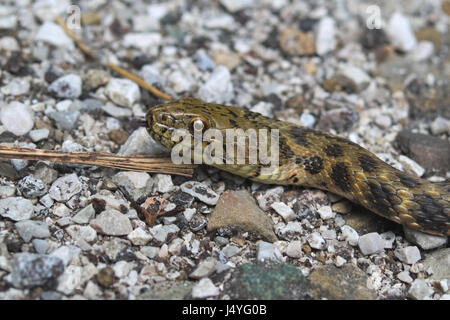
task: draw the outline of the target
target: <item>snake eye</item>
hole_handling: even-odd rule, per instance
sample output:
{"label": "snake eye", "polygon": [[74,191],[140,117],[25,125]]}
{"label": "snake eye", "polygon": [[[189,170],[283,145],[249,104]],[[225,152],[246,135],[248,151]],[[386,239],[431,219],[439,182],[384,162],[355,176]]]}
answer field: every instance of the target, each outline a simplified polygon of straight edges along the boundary
{"label": "snake eye", "polygon": [[191,120],[191,131],[194,133],[200,133],[204,131],[206,127],[205,125],[205,121],[199,118],[195,118]]}

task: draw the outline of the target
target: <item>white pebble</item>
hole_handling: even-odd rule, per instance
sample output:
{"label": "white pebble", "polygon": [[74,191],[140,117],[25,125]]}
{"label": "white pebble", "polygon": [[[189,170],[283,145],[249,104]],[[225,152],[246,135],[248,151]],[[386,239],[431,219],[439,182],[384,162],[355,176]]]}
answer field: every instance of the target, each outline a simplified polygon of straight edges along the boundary
{"label": "white pebble", "polygon": [[311,247],[312,248],[320,250],[322,250],[326,249],[327,245],[327,244],[326,240],[322,238],[322,237],[319,233],[315,232],[314,232],[308,236],[307,239],[308,242]]}
{"label": "white pebble", "polygon": [[413,299],[418,300],[423,300],[430,297],[433,294],[434,290],[428,285],[424,279],[415,279],[410,288],[408,292],[408,296]]}
{"label": "white pebble", "polygon": [[69,74],[59,78],[52,82],[48,89],[51,92],[55,92],[58,97],[63,98],[73,99],[77,98],[81,95],[82,91],[82,81],[81,77],[75,74]]}
{"label": "white pebble", "polygon": [[139,100],[141,96],[140,94],[140,90],[137,84],[128,79],[115,78],[111,78],[105,90],[105,92],[112,101],[117,104],[121,106],[125,106],[126,107],[131,108],[133,104]]}
{"label": "white pebble", "polygon": [[397,277],[398,279],[403,282],[408,283],[408,284],[413,282],[413,280],[410,275],[408,271],[404,271],[399,273],[398,272]]}
{"label": "white pebble", "polygon": [[336,45],[335,32],[335,21],[331,17],[327,16],[322,18],[319,22],[317,27],[316,42],[316,51],[318,55],[323,55],[335,49]]}
{"label": "white pebble", "polygon": [[154,177],[154,190],[158,192],[163,193],[170,192],[173,188],[174,187],[171,176],[170,175],[162,174],[156,174]]}
{"label": "white pebble", "polygon": [[1,88],[1,92],[5,95],[18,96],[28,93],[30,88],[30,83],[28,79],[24,78],[20,79],[21,78],[15,78],[17,79],[13,79],[6,84],[6,85]]}
{"label": "white pebble", "polygon": [[419,249],[415,246],[410,246],[402,248],[401,248],[394,251],[395,256],[401,261],[403,262],[411,265],[415,263],[421,259],[421,255]]}
{"label": "white pebble", "polygon": [[229,71],[224,65],[218,65],[211,74],[209,79],[199,88],[198,95],[199,99],[206,101],[206,102],[223,103],[229,102],[233,97],[233,85],[231,81],[231,76]]}
{"label": "white pebble", "polygon": [[323,206],[318,209],[319,216],[320,214],[321,219],[325,220],[333,218],[336,216],[336,213],[332,211],[331,207],[329,206]]}
{"label": "white pebble", "polygon": [[417,41],[415,37],[411,26],[407,18],[399,12],[395,12],[391,17],[388,23],[386,31],[394,47],[401,50],[406,52],[411,50],[415,48],[417,44]]}
{"label": "white pebble", "polygon": [[133,47],[141,50],[145,52],[150,55],[156,55],[158,52],[158,48],[161,44],[162,38],[161,34],[156,32],[149,32],[145,33],[127,33],[124,37],[122,42],[125,47]]}
{"label": "white pebble", "polygon": [[299,258],[301,257],[302,249],[302,242],[300,241],[291,241],[288,245],[286,249],[286,254],[290,257],[295,258]]}
{"label": "white pebble", "polygon": [[29,107],[24,104],[17,101],[13,101],[8,105],[3,107],[0,112],[0,119],[2,122],[5,129],[9,131],[18,136],[23,135],[27,133],[33,128],[34,124],[33,113]]}
{"label": "white pebble", "polygon": [[450,120],[447,119],[440,116],[439,116],[431,123],[430,128],[433,135],[438,135],[443,133],[447,133],[450,134]]}
{"label": "white pebble", "polygon": [[384,233],[383,233],[380,235],[384,241],[384,248],[387,249],[391,249],[393,248],[393,244],[395,241],[395,235],[392,231],[388,231]]}
{"label": "white pebble", "polygon": [[152,238],[151,234],[150,234],[141,228],[139,227],[137,228],[128,234],[127,238],[134,244],[132,245],[145,245],[152,240]]}
{"label": "white pebble", "polygon": [[413,61],[418,61],[416,62],[424,61],[431,57],[433,55],[434,51],[434,46],[432,42],[430,41],[420,41],[413,51],[410,52],[410,56]]}
{"label": "white pebble", "polygon": [[192,292],[192,298],[197,299],[198,299],[217,296],[219,295],[219,290],[213,283],[209,278],[203,278],[193,287]]}
{"label": "white pebble", "polygon": [[359,240],[359,236],[357,232],[351,227],[347,225],[345,225],[341,227],[341,230],[343,239],[347,241],[350,245],[355,246],[357,245]]}
{"label": "white pebble", "polygon": [[374,232],[363,235],[359,239],[358,244],[361,251],[364,255],[368,255],[381,252],[383,251],[385,242],[384,241],[378,233]]}
{"label": "white pebble", "polygon": [[337,256],[334,264],[335,264],[336,267],[340,267],[344,265],[344,264],[348,261],[340,256]]}
{"label": "white pebble", "polygon": [[48,138],[49,134],[49,130],[45,128],[40,129],[30,130],[29,135],[31,139],[33,142],[37,142]]}
{"label": "white pebble", "polygon": [[300,121],[301,125],[308,127],[313,127],[316,121],[315,117],[311,114],[307,112],[303,112],[300,117]]}
{"label": "white pebble", "polygon": [[422,177],[425,172],[425,169],[416,162],[413,160],[403,155],[400,155],[399,157],[399,161],[402,165],[404,169],[414,172],[418,177]]}
{"label": "white pebble", "polygon": [[289,206],[282,202],[273,202],[271,206],[279,215],[283,217],[283,219],[287,222],[295,219],[295,214],[293,210]]}
{"label": "white pebble", "polygon": [[34,39],[46,42],[58,47],[62,47],[73,48],[75,43],[69,38],[61,27],[55,23],[50,21],[45,21],[41,26],[38,31]]}

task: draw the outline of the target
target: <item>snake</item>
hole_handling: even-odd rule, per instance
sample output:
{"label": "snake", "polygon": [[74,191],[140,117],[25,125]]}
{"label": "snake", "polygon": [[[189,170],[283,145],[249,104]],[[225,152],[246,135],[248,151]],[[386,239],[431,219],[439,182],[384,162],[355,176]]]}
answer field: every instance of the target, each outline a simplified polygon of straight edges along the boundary
{"label": "snake", "polygon": [[[278,165],[270,170],[261,170],[268,166],[259,162],[253,163],[211,163],[214,167],[251,180],[265,184],[290,185],[321,189],[341,196],[368,209],[372,212],[409,228],[433,235],[450,236],[450,186],[447,182],[433,183],[394,168],[369,151],[355,143],[340,136],[287,122],[273,119],[240,107],[211,103],[188,97],[153,106],[147,112],[145,121],[147,130],[154,140],[170,150],[178,143],[171,136],[179,128],[192,134],[197,130],[216,129],[225,134],[227,129],[255,129],[278,130],[279,158]],[[192,158],[196,149],[192,145]],[[209,141],[202,141],[204,147]]]}

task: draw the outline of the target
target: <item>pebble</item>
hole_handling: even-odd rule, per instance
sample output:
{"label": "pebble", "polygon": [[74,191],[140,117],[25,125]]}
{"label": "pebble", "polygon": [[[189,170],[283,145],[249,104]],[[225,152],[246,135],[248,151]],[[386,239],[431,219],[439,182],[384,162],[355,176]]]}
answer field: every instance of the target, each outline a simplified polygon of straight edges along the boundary
{"label": "pebble", "polygon": [[409,247],[400,248],[394,251],[395,256],[401,261],[403,262],[411,265],[417,262],[421,259],[421,257],[419,249],[415,246],[407,246]]}
{"label": "pebble", "polygon": [[407,18],[399,12],[395,12],[391,17],[388,23],[386,31],[388,36],[390,39],[393,46],[398,49],[406,52],[410,51],[416,47],[417,43],[414,33],[410,24]]}
{"label": "pebble", "polygon": [[245,190],[236,191],[226,190],[220,197],[215,207],[208,220],[208,230],[211,231],[223,227],[236,227],[242,230],[250,232],[260,236],[267,241],[276,242],[277,238],[273,230],[273,222],[256,204],[252,196]]}
{"label": "pebble", "polygon": [[64,262],[65,266],[67,266],[74,261],[75,262],[77,261],[80,255],[81,251],[82,250],[78,247],[73,245],[63,245],[52,251],[50,255],[54,257],[58,257],[60,259]]}
{"label": "pebble", "polygon": [[415,279],[411,285],[411,286],[408,291],[408,297],[412,299],[419,300],[423,300],[430,297],[433,294],[434,290],[428,285],[424,279]]}
{"label": "pebble", "polygon": [[17,101],[13,101],[7,105],[2,107],[0,113],[0,119],[4,127],[4,129],[18,136],[24,135],[32,129],[34,125],[34,118],[33,113],[29,107],[24,104]]}
{"label": "pebble", "polygon": [[113,209],[109,209],[102,212],[94,219],[90,221],[90,226],[94,228],[96,231],[106,235],[119,236],[127,235],[134,230],[128,217],[118,211]]}
{"label": "pebble", "polygon": [[46,254],[48,251],[50,247],[49,243],[45,240],[41,239],[33,239],[32,242],[34,248],[37,254]]}
{"label": "pebble", "polygon": [[214,297],[219,295],[219,290],[213,283],[209,278],[202,278],[192,289],[192,298],[197,299],[201,299],[209,297]]}
{"label": "pebble", "polygon": [[220,3],[230,12],[234,13],[241,10],[255,6],[255,0],[220,0]]}
{"label": "pebble", "polygon": [[57,127],[62,130],[66,130],[70,131],[70,130],[74,129],[75,126],[79,117],[80,117],[80,112],[78,111],[55,111],[57,112],[52,112],[48,114],[49,117],[53,120],[54,120]]}
{"label": "pebble", "polygon": [[107,102],[106,105],[102,106],[102,110],[109,115],[116,118],[120,118],[131,117],[133,112],[132,111],[131,109],[127,108],[118,107],[109,102]]}
{"label": "pebble", "polygon": [[236,246],[231,244],[227,244],[222,250],[222,251],[225,256],[225,257],[230,258],[233,256],[234,256],[240,252],[241,250]]}
{"label": "pebble", "polygon": [[30,82],[26,79],[13,79],[5,85],[6,86],[1,87],[1,92],[5,95],[18,96],[23,95],[29,92],[30,88]]}
{"label": "pebble", "polygon": [[24,252],[15,254],[12,265],[12,270],[9,276],[11,284],[16,288],[29,288],[37,286],[54,286],[54,282],[64,271],[64,264],[62,260],[54,256],[37,254],[27,253]]}
{"label": "pebble", "polygon": [[346,214],[350,213],[352,209],[352,203],[346,200],[344,200],[332,204],[331,208],[334,212],[342,214]]}
{"label": "pebble", "polygon": [[356,88],[356,92],[359,92],[365,89],[369,84],[371,80],[371,79],[367,73],[363,70],[359,68],[349,64],[342,64],[344,65],[340,65],[338,73],[339,75],[352,82],[354,88]]}
{"label": "pebble", "polygon": [[92,227],[88,226],[69,225],[65,230],[71,237],[74,240],[78,242],[78,241],[83,240],[89,243],[90,243],[94,242],[97,238],[97,233]]}
{"label": "pebble", "polygon": [[329,206],[321,206],[317,211],[319,214],[321,218],[321,219],[326,220],[334,218],[336,215],[336,213],[331,210],[333,209]]}
{"label": "pebble", "polygon": [[410,275],[408,271],[404,271],[397,274],[397,278],[401,281],[409,284],[413,282],[413,280]]}
{"label": "pebble", "polygon": [[219,195],[211,189],[203,184],[199,182],[193,181],[187,181],[180,186],[180,189],[184,192],[193,196],[203,202],[210,205],[216,205],[219,199]]}
{"label": "pebble", "polygon": [[107,288],[111,287],[114,282],[115,278],[114,270],[110,267],[105,267],[101,269],[98,272],[95,277],[97,281],[103,288]]}
{"label": "pebble", "polygon": [[257,246],[257,261],[262,262],[270,260],[275,261],[276,261],[280,260],[281,256],[282,255],[278,252],[278,250],[274,245],[273,243],[269,243],[264,241],[258,241]]}
{"label": "pebble", "polygon": [[288,245],[286,249],[286,253],[289,257],[294,258],[300,258],[302,253],[302,242],[300,241],[291,241]]}
{"label": "pebble", "polygon": [[280,198],[284,191],[283,187],[279,186],[267,190],[264,194],[257,196],[257,201],[259,206],[262,210],[266,211],[270,209],[272,203],[280,201]]}
{"label": "pebble", "polygon": [[130,80],[126,79],[116,78],[111,78],[108,84],[105,89],[105,92],[112,101],[117,104],[121,106],[125,106],[126,107],[131,108],[133,104],[140,100],[141,96],[140,91],[138,85]]}
{"label": "pebble", "polygon": [[305,32],[291,28],[287,28],[281,31],[280,40],[280,46],[283,52],[289,55],[295,56],[298,55],[312,55],[316,53],[316,48],[314,36],[311,32]]}
{"label": "pebble", "polygon": [[81,285],[83,268],[79,266],[73,265],[69,265],[66,269],[63,274],[59,277],[58,282],[57,291],[61,292],[67,295],[69,295],[73,293],[75,289],[79,287]]}
{"label": "pebble", "polygon": [[29,135],[31,139],[34,142],[38,142],[47,139],[49,136],[49,130],[45,128],[40,129],[30,130]]}
{"label": "pebble", "polygon": [[149,246],[145,246],[140,249],[140,252],[147,257],[151,259],[153,259],[159,255],[160,248],[158,247]]}
{"label": "pebble", "polygon": [[131,241],[133,245],[142,245],[144,246],[152,240],[152,236],[142,228],[138,227],[128,234],[127,238]]}
{"label": "pebble", "polygon": [[405,170],[411,172],[417,176],[420,177],[422,177],[425,172],[425,169],[418,164],[418,163],[411,159],[403,155],[400,155],[398,160],[402,165]]}
{"label": "pebble", "polygon": [[313,232],[307,236],[307,240],[310,247],[316,249],[320,250],[324,250],[327,248],[327,244],[326,240],[322,238],[322,237],[319,233],[315,232]]}
{"label": "pebble", "polygon": [[46,238],[50,237],[49,227],[46,223],[41,221],[27,220],[22,220],[14,224],[17,230],[22,239],[26,242],[30,242],[34,238]]}
{"label": "pebble", "polygon": [[363,255],[368,255],[381,252],[383,251],[385,242],[384,241],[378,233],[374,232],[360,236],[359,238],[358,245]]}
{"label": "pebble", "polygon": [[428,250],[436,248],[445,245],[447,242],[447,236],[439,236],[427,234],[419,231],[404,227],[403,230],[404,230],[405,238],[409,241],[417,245],[424,250]]}
{"label": "pebble", "polygon": [[287,237],[287,238],[291,237],[295,237],[297,235],[302,233],[303,229],[301,223],[297,221],[293,222],[294,221],[289,221],[280,231],[281,235],[283,235],[283,237]]}
{"label": "pebble", "polygon": [[5,218],[8,218],[15,221],[27,220],[32,217],[34,208],[33,204],[30,200],[20,197],[10,197],[8,198],[0,199],[0,215]]}
{"label": "pebble", "polygon": [[434,121],[430,124],[430,128],[433,135],[439,135],[445,133],[450,134],[450,120],[447,119],[440,116],[437,116]]}
{"label": "pebble", "polygon": [[150,229],[150,233],[153,237],[153,243],[154,241],[157,245],[161,245],[171,240],[177,235],[180,230],[175,224],[165,225],[157,224],[159,225],[157,225]]}
{"label": "pebble", "polygon": [[18,43],[16,39],[13,37],[10,36],[0,37],[0,49],[6,51],[12,52],[17,51],[19,51],[20,48]]}
{"label": "pebble", "polygon": [[231,81],[231,76],[229,70],[224,66],[218,65],[211,74],[209,78],[199,89],[198,94],[198,98],[204,101],[209,102],[220,103],[218,104],[230,102],[233,97],[233,85]]}
{"label": "pebble", "polygon": [[92,204],[89,204],[89,205],[79,211],[76,215],[72,217],[72,221],[78,224],[87,224],[95,215],[95,211]]}
{"label": "pebble", "polygon": [[431,252],[425,255],[425,259],[422,262],[424,269],[432,272],[431,279],[436,280],[441,280],[450,279],[450,248],[443,248]]}
{"label": "pebble", "polygon": [[16,188],[12,186],[4,185],[6,186],[0,186],[0,197],[2,198],[6,198],[11,197],[15,195]]}
{"label": "pebble", "polygon": [[392,249],[396,238],[394,233],[392,231],[388,231],[388,232],[383,233],[380,235],[381,237],[384,241],[384,248],[387,249]]}
{"label": "pebble", "polygon": [[291,207],[282,202],[275,202],[271,204],[271,206],[279,215],[283,217],[284,221],[286,221],[287,222],[296,219],[295,214]]}
{"label": "pebble", "polygon": [[37,179],[31,176],[26,176],[18,182],[18,188],[24,197],[29,198],[35,198],[44,195],[47,191],[47,186],[39,179]]}
{"label": "pebble", "polygon": [[340,256],[337,256],[335,260],[334,265],[337,267],[341,267],[348,261]]}
{"label": "pebble", "polygon": [[88,91],[92,91],[99,87],[104,85],[108,83],[110,78],[110,76],[108,72],[104,70],[100,69],[89,69],[83,78],[83,85],[87,92]]}
{"label": "pebble", "polygon": [[160,33],[156,32],[141,32],[139,33],[127,33],[122,40],[122,44],[126,47],[133,47],[141,50],[151,55],[156,55],[158,52],[158,48],[162,41],[162,37]]}
{"label": "pebble", "polygon": [[48,89],[51,92],[55,93],[58,97],[62,98],[75,99],[81,95],[82,91],[82,81],[81,77],[75,74],[69,74],[59,78],[52,82]]}
{"label": "pebble", "polygon": [[42,180],[45,184],[49,184],[56,180],[58,176],[58,172],[54,169],[50,168],[49,166],[42,162],[38,162],[36,166],[35,167],[35,171],[33,175],[36,178]]}
{"label": "pebble", "polygon": [[124,191],[135,201],[142,200],[148,196],[151,192],[153,187],[154,181],[148,173],[142,172],[127,171],[123,171],[118,173],[112,177],[112,181]]}
{"label": "pebble", "polygon": [[311,114],[307,112],[303,112],[300,117],[300,121],[301,125],[312,128],[314,125],[316,121],[316,118]]}
{"label": "pebble", "polygon": [[205,28],[212,29],[219,29],[232,30],[236,24],[236,23],[231,15],[225,14],[217,14],[219,15],[212,16],[207,19],[204,20],[203,24]]}
{"label": "pebble", "polygon": [[118,152],[119,155],[134,155],[145,154],[157,156],[170,155],[169,151],[154,140],[148,133],[147,129],[143,127],[137,129],[130,135],[125,143],[121,147]]}
{"label": "pebble", "polygon": [[82,185],[76,174],[72,173],[73,174],[68,174],[59,178],[54,181],[49,190],[49,194],[51,198],[57,201],[66,201],[70,199],[70,198],[78,193],[82,191]]}
{"label": "pebble", "polygon": [[154,177],[154,190],[157,192],[164,193],[172,191],[174,187],[172,180],[172,178],[170,175],[162,174],[156,174]]}
{"label": "pebble", "polygon": [[335,30],[335,20],[328,16],[324,16],[319,22],[317,26],[316,39],[316,51],[318,55],[324,55],[329,52],[335,50],[337,42],[335,36],[336,31]]}
{"label": "pebble", "polygon": [[35,37],[35,41],[43,41],[55,46],[60,47],[64,47],[71,48],[75,47],[73,41],[69,38],[61,27],[55,23],[50,21],[45,21],[40,27]]}
{"label": "pebble", "polygon": [[218,261],[215,259],[211,257],[210,257],[200,262],[194,270],[189,276],[190,278],[195,279],[200,279],[205,277],[209,277],[211,274],[215,272],[217,265]]}
{"label": "pebble", "polygon": [[216,65],[213,59],[208,55],[204,49],[201,49],[196,52],[195,58],[196,56],[196,63],[200,70],[204,72],[207,71],[213,71],[216,66]]}
{"label": "pebble", "polygon": [[195,82],[190,75],[188,75],[184,72],[182,72],[178,70],[177,70],[173,72],[168,76],[168,84],[176,93],[180,93],[192,90],[195,86]]}
{"label": "pebble", "polygon": [[434,46],[433,42],[429,41],[420,41],[416,47],[411,51],[409,57],[410,55],[411,60],[418,62],[424,61],[428,59],[433,55],[434,51]]}
{"label": "pebble", "polygon": [[346,131],[352,127],[358,120],[358,113],[354,109],[344,108],[337,108],[327,111],[323,112],[319,120],[318,126],[321,130],[328,131],[331,129],[335,129],[337,132],[341,132]]}

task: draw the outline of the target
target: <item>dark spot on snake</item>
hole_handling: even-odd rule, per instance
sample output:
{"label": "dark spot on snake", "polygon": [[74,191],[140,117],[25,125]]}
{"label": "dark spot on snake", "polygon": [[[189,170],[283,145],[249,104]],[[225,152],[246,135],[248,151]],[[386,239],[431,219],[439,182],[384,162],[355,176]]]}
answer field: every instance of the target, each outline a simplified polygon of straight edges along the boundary
{"label": "dark spot on snake", "polygon": [[[231,110],[228,110],[228,112],[236,118],[239,118],[238,115]],[[244,116],[245,118],[245,115]]]}
{"label": "dark spot on snake", "polygon": [[419,183],[416,179],[405,174],[401,173],[397,173],[396,176],[400,179],[400,183],[404,186],[410,188],[415,188]]}
{"label": "dark spot on snake", "polygon": [[295,163],[298,164],[302,164],[303,162],[303,158],[299,156],[295,156]]}
{"label": "dark spot on snake", "polygon": [[358,158],[358,160],[363,171],[367,172],[371,172],[375,169],[377,165],[377,161],[373,158],[370,156],[366,154],[361,154]]}
{"label": "dark spot on snake", "polygon": [[367,184],[371,190],[365,194],[365,198],[369,201],[374,210],[386,216],[392,206],[388,200],[390,193],[380,184],[376,182],[369,181]]}
{"label": "dark spot on snake", "polygon": [[349,169],[347,165],[343,162],[337,162],[332,168],[332,170],[331,177],[335,185],[344,192],[348,192],[350,190],[351,182],[351,177],[349,173]]}
{"label": "dark spot on snake", "polygon": [[303,164],[305,168],[305,170],[309,172],[311,174],[317,174],[321,172],[323,168],[323,160],[321,157],[315,156],[314,156],[304,159],[304,163]]}
{"label": "dark spot on snake", "polygon": [[290,130],[290,134],[297,144],[303,146],[308,146],[309,143],[306,137],[307,131],[309,130],[297,127],[292,127]]}
{"label": "dark spot on snake", "polygon": [[299,179],[296,177],[293,179],[294,184],[295,183],[297,183]]}
{"label": "dark spot on snake", "polygon": [[436,199],[424,194],[414,194],[413,200],[420,205],[420,210],[416,210],[412,212],[417,223],[425,230],[432,230],[440,233],[447,234],[448,231],[449,217],[445,212],[443,206],[436,202]]}
{"label": "dark spot on snake", "polygon": [[329,156],[334,157],[339,157],[343,155],[343,151],[341,146],[337,144],[332,144],[324,148],[325,153]]}
{"label": "dark spot on snake", "polygon": [[235,127],[237,126],[237,122],[235,120],[231,119],[229,119],[230,124]]}

